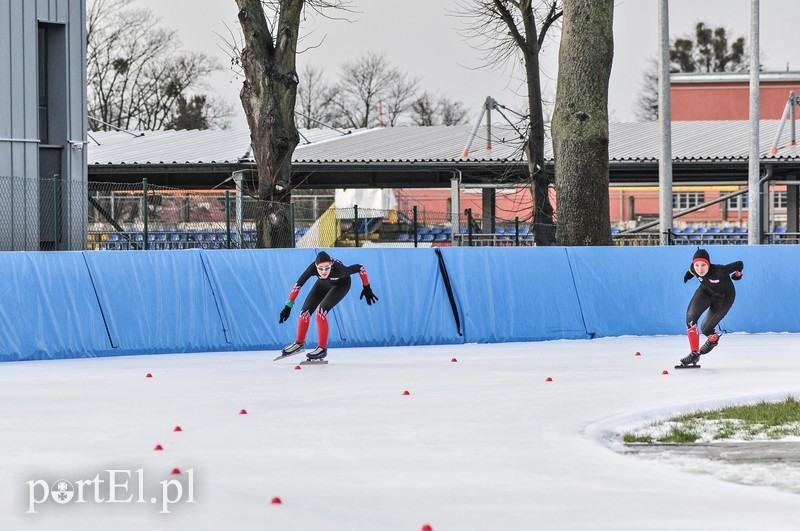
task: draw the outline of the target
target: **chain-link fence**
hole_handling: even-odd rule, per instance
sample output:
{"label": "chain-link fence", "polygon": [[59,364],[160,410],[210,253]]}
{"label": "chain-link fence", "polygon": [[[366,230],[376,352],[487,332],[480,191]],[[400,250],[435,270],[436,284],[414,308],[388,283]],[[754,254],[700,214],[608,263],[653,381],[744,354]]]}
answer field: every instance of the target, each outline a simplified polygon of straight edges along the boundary
{"label": "chain-link fence", "polygon": [[[146,184],[92,183],[87,184],[56,179],[26,179],[0,176],[0,250],[99,250],[268,248],[273,247],[340,247],[533,246],[538,237],[554,237],[555,225],[535,226],[529,220],[473,217],[470,208],[453,219],[453,214],[412,207],[383,210],[354,207],[336,208],[332,194],[294,194],[290,203],[266,202],[232,189],[188,190]],[[671,244],[747,244],[746,228],[732,226],[674,228]],[[615,245],[659,245],[660,239],[656,232],[626,233],[615,226],[613,235]],[[778,226],[765,235],[765,243],[798,243],[800,235]]]}
{"label": "chain-link fence", "polygon": [[336,208],[332,196],[294,196],[290,204],[262,201],[230,190],[192,191],[143,184],[131,185],[89,183],[89,200],[88,249],[152,249],[294,247],[353,247],[378,246],[415,247],[483,245],[506,246],[535,244],[533,227],[519,220],[494,219],[490,227],[481,219],[473,219],[469,210],[453,222],[451,213],[399,209],[383,210],[354,207]]}

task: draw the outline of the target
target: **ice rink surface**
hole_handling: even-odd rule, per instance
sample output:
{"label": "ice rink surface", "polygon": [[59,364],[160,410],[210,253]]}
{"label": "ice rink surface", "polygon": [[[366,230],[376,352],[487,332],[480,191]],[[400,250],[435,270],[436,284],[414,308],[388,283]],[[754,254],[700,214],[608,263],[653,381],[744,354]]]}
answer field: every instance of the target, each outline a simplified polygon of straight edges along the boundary
{"label": "ice rink surface", "polygon": [[[796,530],[800,525],[800,495],[776,488],[721,480],[701,467],[694,473],[662,461],[625,455],[615,451],[617,433],[678,412],[800,392],[800,336],[790,334],[724,335],[718,348],[702,360],[703,369],[678,371],[672,367],[688,350],[685,337],[628,337],[575,341],[382,348],[330,349],[330,365],[295,368],[302,355],[273,363],[275,352],[215,353],[7,363],[0,365],[1,434],[0,529],[124,529],[401,530],[418,531],[427,523],[435,531],[488,530]],[[62,504],[46,498],[57,479],[65,479],[72,488],[72,500]],[[120,470],[115,475],[114,504],[108,501],[109,470]],[[84,481],[83,503],[77,503],[78,481]],[[180,481],[181,500],[165,507],[164,500],[177,498]]]}

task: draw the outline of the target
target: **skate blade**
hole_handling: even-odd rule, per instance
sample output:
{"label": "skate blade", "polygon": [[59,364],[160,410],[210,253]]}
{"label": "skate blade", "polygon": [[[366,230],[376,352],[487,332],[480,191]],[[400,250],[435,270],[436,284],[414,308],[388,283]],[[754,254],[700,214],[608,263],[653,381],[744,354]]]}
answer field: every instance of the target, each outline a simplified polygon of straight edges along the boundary
{"label": "skate blade", "polygon": [[295,352],[288,354],[283,355],[285,354],[280,355],[273,360],[273,361],[277,361],[286,358],[305,352],[305,349],[302,349]]}
{"label": "skate blade", "polygon": [[299,363],[299,365],[324,365],[328,364],[328,361],[323,359],[321,360],[308,360],[308,359],[304,361]]}
{"label": "skate blade", "polygon": [[702,367],[699,365],[686,365],[680,364],[675,366],[675,369],[699,369]]}

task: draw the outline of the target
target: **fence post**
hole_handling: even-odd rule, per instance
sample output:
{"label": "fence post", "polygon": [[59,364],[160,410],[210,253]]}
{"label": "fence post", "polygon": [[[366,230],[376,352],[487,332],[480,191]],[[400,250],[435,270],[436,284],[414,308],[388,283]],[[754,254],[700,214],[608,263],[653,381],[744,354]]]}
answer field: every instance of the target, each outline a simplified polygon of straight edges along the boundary
{"label": "fence post", "polygon": [[295,206],[294,202],[289,204],[290,214],[290,224],[291,236],[292,248],[296,248],[296,238],[295,233],[296,229],[295,222]]}
{"label": "fence post", "polygon": [[148,250],[149,246],[148,214],[148,186],[146,178],[142,180],[143,190],[143,236],[144,250]]}
{"label": "fence post", "polygon": [[61,231],[60,223],[61,219],[60,202],[60,183],[59,174],[53,174],[54,182],[54,217],[55,215],[54,224],[54,250],[59,251],[60,229]]}
{"label": "fence post", "polygon": [[58,199],[59,193],[58,187],[59,183],[58,174],[54,172],[53,177],[53,208],[54,212],[53,227],[53,249],[58,251],[58,233],[61,232],[61,205]]}
{"label": "fence post", "polygon": [[231,234],[231,212],[230,205],[231,207],[230,195],[230,191],[226,189],[225,194],[225,199],[226,221],[226,229],[227,245],[227,249],[232,249]]}
{"label": "fence post", "polygon": [[354,223],[353,228],[355,239],[355,247],[359,247],[359,242],[358,219],[358,206],[354,204]]}
{"label": "fence post", "polygon": [[418,206],[414,204],[413,209],[413,226],[414,244],[414,248],[418,247]]}
{"label": "fence post", "polygon": [[467,231],[468,237],[468,245],[471,247],[473,244],[473,226],[472,209],[468,207],[467,212],[467,221],[468,227]]}
{"label": "fence post", "polygon": [[520,245],[519,240],[519,218],[517,215],[515,218],[515,246],[519,246]]}

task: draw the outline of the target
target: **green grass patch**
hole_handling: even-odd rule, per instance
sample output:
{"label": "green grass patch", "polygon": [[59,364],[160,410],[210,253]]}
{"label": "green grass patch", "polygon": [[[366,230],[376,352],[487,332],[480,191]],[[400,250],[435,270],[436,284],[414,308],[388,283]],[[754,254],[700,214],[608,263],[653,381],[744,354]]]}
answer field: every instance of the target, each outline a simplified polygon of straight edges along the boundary
{"label": "green grass patch", "polygon": [[628,443],[693,443],[699,440],[714,440],[737,439],[749,440],[758,439],[779,439],[790,436],[800,436],[800,401],[789,395],[785,400],[778,402],[763,401],[750,405],[730,406],[708,411],[700,411],[678,416],[663,422],[654,423],[633,432],[623,433],[623,442]]}

